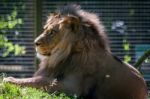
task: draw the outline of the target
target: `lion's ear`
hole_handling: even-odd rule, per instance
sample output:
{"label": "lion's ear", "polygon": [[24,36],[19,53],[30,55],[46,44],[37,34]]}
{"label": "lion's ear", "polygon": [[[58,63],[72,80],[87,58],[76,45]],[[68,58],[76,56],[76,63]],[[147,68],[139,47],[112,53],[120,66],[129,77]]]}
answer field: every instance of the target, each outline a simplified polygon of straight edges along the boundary
{"label": "lion's ear", "polygon": [[70,31],[74,31],[74,32],[79,30],[79,25],[80,21],[78,17],[72,16],[69,16],[65,17],[62,21],[62,23],[65,23],[63,24],[72,30]]}

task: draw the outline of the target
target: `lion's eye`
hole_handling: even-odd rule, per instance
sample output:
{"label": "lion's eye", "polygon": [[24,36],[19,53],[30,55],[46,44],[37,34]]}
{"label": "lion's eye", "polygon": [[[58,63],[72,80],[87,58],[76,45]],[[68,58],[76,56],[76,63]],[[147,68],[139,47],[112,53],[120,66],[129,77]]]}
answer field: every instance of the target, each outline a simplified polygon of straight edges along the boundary
{"label": "lion's eye", "polygon": [[53,36],[54,35],[54,31],[51,31],[50,36]]}
{"label": "lion's eye", "polygon": [[50,30],[52,31],[48,34],[52,37],[58,32],[55,30]]}
{"label": "lion's eye", "polygon": [[57,33],[57,30],[52,30],[53,33]]}

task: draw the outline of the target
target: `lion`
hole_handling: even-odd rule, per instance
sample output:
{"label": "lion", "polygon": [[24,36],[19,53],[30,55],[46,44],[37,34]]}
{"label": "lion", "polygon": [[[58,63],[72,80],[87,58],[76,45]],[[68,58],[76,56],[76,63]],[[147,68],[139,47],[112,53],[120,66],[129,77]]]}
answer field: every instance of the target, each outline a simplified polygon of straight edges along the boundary
{"label": "lion", "polygon": [[146,84],[143,78],[139,72],[132,66],[128,64],[123,62],[113,55],[110,49],[108,38],[105,33],[104,28],[97,15],[93,13],[86,12],[76,5],[69,5],[64,7],[57,10],[49,16],[44,27],[44,30],[42,34],[38,36],[35,40],[35,44],[37,55],[41,61],[39,68],[32,78],[22,78],[22,79],[11,77],[6,78],[3,80],[12,83],[23,86],[29,86],[37,88],[43,88],[49,92],[63,92],[69,95],[73,95],[75,94],[80,97],[87,99],[147,99],[147,89]]}

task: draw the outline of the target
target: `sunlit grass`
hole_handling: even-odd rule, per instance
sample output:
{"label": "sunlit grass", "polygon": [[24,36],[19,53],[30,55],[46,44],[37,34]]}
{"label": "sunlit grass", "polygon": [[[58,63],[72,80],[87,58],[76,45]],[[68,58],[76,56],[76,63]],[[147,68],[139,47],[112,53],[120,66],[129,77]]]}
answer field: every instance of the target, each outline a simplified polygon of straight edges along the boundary
{"label": "sunlit grass", "polygon": [[[72,97],[68,96],[63,93],[61,93],[57,95],[54,93],[50,94],[42,91],[43,90],[38,90],[34,88],[26,87],[22,87],[8,83],[3,82],[1,76],[0,78],[0,99],[77,99],[77,97]],[[150,97],[148,98],[149,99],[150,99]]]}
{"label": "sunlit grass", "polygon": [[76,99],[76,97],[72,97],[66,96],[66,95],[62,93],[58,95],[56,95],[53,93],[54,94],[49,94],[40,90],[34,89],[36,88],[25,87],[23,88],[19,86],[8,83],[2,82],[2,80],[0,80],[0,99]]}

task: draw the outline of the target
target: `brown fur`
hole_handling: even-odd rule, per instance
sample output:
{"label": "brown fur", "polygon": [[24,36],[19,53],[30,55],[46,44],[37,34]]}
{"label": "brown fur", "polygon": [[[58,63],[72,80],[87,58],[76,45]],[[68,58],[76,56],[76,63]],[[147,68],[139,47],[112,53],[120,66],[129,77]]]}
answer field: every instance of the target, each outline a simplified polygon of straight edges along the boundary
{"label": "brown fur", "polygon": [[37,52],[41,60],[41,64],[38,71],[35,73],[34,77],[30,78],[20,79],[9,77],[4,80],[10,82],[24,86],[41,87],[46,88],[46,90],[52,92],[57,91],[64,92],[71,95],[77,94],[76,95],[84,97],[86,99],[146,99],[147,95],[147,90],[144,79],[138,71],[134,68],[128,64],[122,62],[115,57],[111,53],[110,48],[107,42],[107,37],[104,32],[103,27],[98,18],[95,14],[89,13],[82,10],[78,6],[72,5],[71,6],[67,6],[58,10],[55,14],[51,14],[48,19],[44,28],[44,32],[35,40]]}

